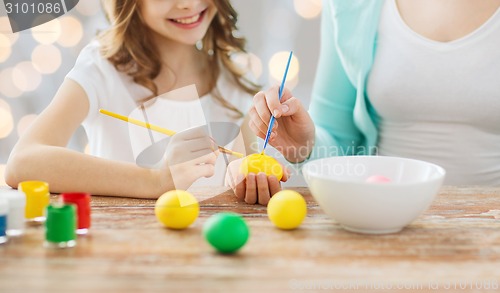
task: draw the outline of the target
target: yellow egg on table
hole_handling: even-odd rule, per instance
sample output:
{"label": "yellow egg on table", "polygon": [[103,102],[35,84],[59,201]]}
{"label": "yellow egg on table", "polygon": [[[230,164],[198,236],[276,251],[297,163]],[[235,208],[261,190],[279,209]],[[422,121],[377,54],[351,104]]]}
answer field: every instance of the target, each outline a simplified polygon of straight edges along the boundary
{"label": "yellow egg on table", "polygon": [[198,202],[194,196],[188,192],[180,190],[173,190],[168,192],[167,192],[158,198],[155,205],[155,214],[158,221],[168,228],[175,229],[184,229],[190,226],[197,218],[199,214],[199,206]]}
{"label": "yellow egg on table", "polygon": [[281,180],[283,173],[283,169],[281,165],[277,160],[270,156],[266,155],[262,153],[258,153],[256,154],[252,154],[244,158],[240,167],[240,173],[246,176],[250,173],[259,174],[257,173],[263,172],[268,176],[273,175],[279,180]]}
{"label": "yellow egg on table", "polygon": [[268,204],[267,209],[268,216],[272,223],[278,228],[288,230],[297,228],[303,221],[307,213],[307,205],[302,195],[297,192],[290,190],[283,190],[273,195]]}

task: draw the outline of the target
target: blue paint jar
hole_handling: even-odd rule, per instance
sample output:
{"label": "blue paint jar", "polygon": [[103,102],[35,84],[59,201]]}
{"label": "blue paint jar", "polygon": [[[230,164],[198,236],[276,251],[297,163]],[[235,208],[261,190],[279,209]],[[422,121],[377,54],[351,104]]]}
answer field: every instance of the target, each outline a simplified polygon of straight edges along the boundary
{"label": "blue paint jar", "polygon": [[8,239],[6,234],[7,224],[7,215],[9,211],[9,209],[8,200],[4,198],[0,198],[0,244],[7,242]]}

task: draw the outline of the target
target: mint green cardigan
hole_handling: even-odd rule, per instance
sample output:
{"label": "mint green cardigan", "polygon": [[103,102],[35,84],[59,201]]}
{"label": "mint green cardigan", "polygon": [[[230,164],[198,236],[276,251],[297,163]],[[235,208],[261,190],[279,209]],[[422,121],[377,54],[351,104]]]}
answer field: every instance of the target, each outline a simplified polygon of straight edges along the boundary
{"label": "mint green cardigan", "polygon": [[378,134],[377,128],[378,117],[375,111],[371,106],[366,95],[366,83],[374,58],[379,18],[384,0],[324,0],[321,29],[321,47],[317,72],[315,79],[309,112],[316,126],[315,145],[310,159],[340,155],[366,155],[375,153]]}

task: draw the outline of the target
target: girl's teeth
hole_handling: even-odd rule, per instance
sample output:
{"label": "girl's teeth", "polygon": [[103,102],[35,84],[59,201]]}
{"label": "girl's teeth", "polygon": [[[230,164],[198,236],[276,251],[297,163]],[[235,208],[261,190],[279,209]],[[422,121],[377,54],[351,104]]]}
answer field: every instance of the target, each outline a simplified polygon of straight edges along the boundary
{"label": "girl's teeth", "polygon": [[174,19],[172,20],[178,23],[185,24],[190,24],[194,23],[198,21],[200,17],[200,14],[199,14],[189,18],[178,19]]}

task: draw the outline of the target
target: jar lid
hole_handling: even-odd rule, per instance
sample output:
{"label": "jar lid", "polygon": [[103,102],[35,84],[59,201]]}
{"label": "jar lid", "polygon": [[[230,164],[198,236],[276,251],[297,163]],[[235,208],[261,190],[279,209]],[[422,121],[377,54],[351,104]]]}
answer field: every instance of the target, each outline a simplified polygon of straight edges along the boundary
{"label": "jar lid", "polygon": [[25,196],[44,196],[48,194],[49,194],[49,186],[47,182],[41,181],[24,181],[18,184],[18,190],[21,191],[27,195]]}
{"label": "jar lid", "polygon": [[20,207],[24,207],[26,203],[26,196],[22,193],[19,191],[12,189],[0,189],[0,198],[4,198],[8,200],[10,208],[11,207],[16,207],[16,208]]}
{"label": "jar lid", "polygon": [[74,205],[56,205],[55,204],[47,206],[46,221],[46,239],[47,241],[56,243],[61,242],[65,242],[76,239],[76,230],[77,226],[76,217],[76,209]]}

